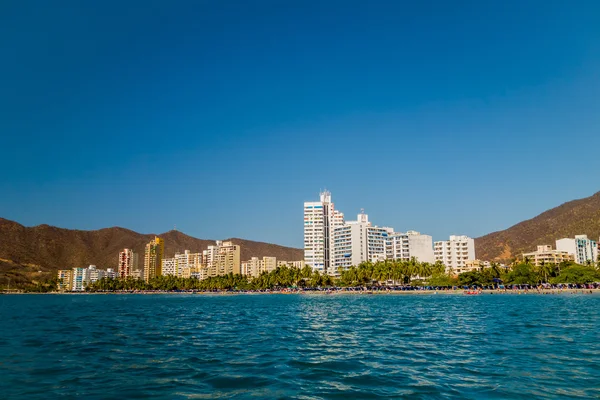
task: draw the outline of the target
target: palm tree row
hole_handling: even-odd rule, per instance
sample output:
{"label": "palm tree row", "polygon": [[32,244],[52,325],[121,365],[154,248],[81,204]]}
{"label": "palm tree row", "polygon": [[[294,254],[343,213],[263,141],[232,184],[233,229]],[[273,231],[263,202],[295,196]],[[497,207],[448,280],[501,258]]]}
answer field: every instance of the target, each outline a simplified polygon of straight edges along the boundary
{"label": "palm tree row", "polygon": [[159,276],[151,279],[147,282],[137,279],[113,279],[105,278],[89,285],[87,290],[94,291],[144,290],[260,290],[280,288],[301,287],[312,288],[332,286],[360,286],[387,283],[399,285],[413,284],[420,285],[424,283],[446,286],[460,285],[491,285],[499,282],[521,284],[536,284],[548,282],[576,283],[600,281],[600,269],[592,265],[584,266],[571,263],[533,265],[527,261],[513,265],[510,270],[506,270],[493,263],[490,268],[460,274],[457,279],[451,271],[447,275],[445,266],[439,262],[434,263],[419,262],[414,258],[410,260],[387,260],[379,262],[365,262],[347,269],[339,269],[339,277],[335,278],[326,274],[322,274],[308,266],[301,268],[280,267],[270,272],[264,272],[256,278],[233,274],[211,277],[203,280],[170,276]]}
{"label": "palm tree row", "polygon": [[331,276],[321,274],[308,266],[301,268],[280,267],[270,272],[264,272],[258,277],[253,279],[249,277],[237,274],[230,274],[212,277],[201,280],[194,278],[185,278],[168,275],[151,278],[148,282],[135,278],[117,279],[103,278],[87,286],[87,291],[118,291],[141,290],[163,290],[167,291],[178,290],[228,290],[232,289],[243,290],[258,290],[293,287],[314,287],[331,286],[334,282]]}
{"label": "palm tree row", "polygon": [[387,260],[379,262],[364,262],[355,267],[353,266],[347,269],[340,268],[339,271],[340,276],[339,283],[345,286],[352,286],[368,284],[375,282],[391,282],[395,284],[409,284],[415,278],[424,278],[429,277],[435,274],[442,274],[445,270],[445,266],[440,262],[433,264],[425,262],[418,262],[414,257],[410,260]]}
{"label": "palm tree row", "polygon": [[417,262],[414,258],[409,261],[394,261],[388,260],[374,263],[366,262],[354,267],[339,270],[339,278],[335,278],[306,266],[302,269],[286,267],[281,267],[269,272],[264,272],[256,278],[231,274],[212,277],[202,280],[194,278],[185,278],[168,275],[155,277],[147,282],[139,279],[128,278],[124,279],[117,279],[103,278],[89,285],[88,290],[93,291],[154,290],[227,290],[231,289],[244,290],[261,290],[278,288],[301,287],[313,288],[337,285],[342,286],[356,286],[391,281],[398,284],[409,284],[414,277],[428,277],[435,273],[443,273],[445,267],[440,263],[433,264]]}

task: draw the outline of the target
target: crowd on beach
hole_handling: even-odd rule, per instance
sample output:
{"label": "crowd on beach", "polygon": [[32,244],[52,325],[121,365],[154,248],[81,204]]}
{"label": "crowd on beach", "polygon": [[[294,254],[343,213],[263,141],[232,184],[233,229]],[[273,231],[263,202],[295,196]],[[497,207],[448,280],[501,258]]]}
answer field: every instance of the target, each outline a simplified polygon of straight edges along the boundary
{"label": "crowd on beach", "polygon": [[379,285],[373,286],[341,287],[334,286],[330,287],[305,288],[299,287],[286,287],[267,289],[204,289],[176,290],[135,290],[97,291],[94,293],[138,293],[145,294],[168,293],[213,294],[338,294],[382,294],[391,293],[414,294],[435,294],[439,293],[452,294],[463,294],[472,295],[488,293],[539,294],[559,294],[564,292],[573,293],[589,293],[600,292],[600,282],[586,284],[544,284],[536,286],[527,284],[521,285],[465,286],[384,286]]}

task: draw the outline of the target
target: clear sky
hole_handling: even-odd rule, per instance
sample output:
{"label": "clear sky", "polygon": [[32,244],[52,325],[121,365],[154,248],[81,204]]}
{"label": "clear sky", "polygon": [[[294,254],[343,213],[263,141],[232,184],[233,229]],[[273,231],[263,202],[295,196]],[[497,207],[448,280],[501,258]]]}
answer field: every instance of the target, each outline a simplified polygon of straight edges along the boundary
{"label": "clear sky", "polygon": [[0,3],[0,216],[29,226],[43,223],[86,230],[118,225],[148,234],[177,229],[200,238],[240,237],[302,247],[302,202],[317,200],[320,188],[330,189],[337,207],[351,218],[363,207],[375,224],[422,231],[439,240],[451,234],[481,235],[510,226],[571,199],[585,197],[600,190],[600,1],[556,0],[525,1],[248,1],[47,1],[5,0]]}

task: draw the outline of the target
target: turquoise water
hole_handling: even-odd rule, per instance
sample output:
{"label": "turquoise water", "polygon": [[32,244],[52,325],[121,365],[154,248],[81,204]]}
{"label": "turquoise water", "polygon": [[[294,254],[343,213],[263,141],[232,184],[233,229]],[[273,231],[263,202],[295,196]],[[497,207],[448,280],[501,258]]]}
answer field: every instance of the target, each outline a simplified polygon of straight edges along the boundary
{"label": "turquoise water", "polygon": [[600,392],[600,295],[500,295],[471,296],[327,295],[46,295],[0,296],[0,398],[212,398],[462,398],[599,398]]}

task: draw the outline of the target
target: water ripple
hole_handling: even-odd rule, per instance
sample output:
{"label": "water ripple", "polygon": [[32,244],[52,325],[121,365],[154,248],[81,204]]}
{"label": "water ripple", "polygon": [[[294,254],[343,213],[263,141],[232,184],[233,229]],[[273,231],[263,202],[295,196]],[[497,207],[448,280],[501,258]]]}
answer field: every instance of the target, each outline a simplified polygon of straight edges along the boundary
{"label": "water ripple", "polygon": [[596,327],[600,321],[600,295],[552,296],[368,296],[346,295],[324,296],[255,295],[225,296],[161,295],[118,295],[34,296],[1,296],[0,301],[0,386],[3,398],[46,398],[51,397],[191,399],[216,398],[294,398],[298,399],[365,398],[454,399],[463,398],[600,398],[600,342]]}

